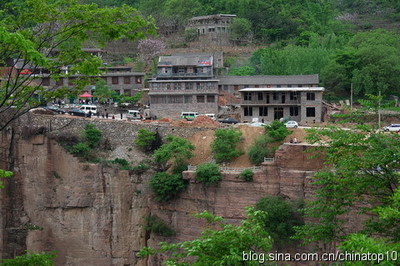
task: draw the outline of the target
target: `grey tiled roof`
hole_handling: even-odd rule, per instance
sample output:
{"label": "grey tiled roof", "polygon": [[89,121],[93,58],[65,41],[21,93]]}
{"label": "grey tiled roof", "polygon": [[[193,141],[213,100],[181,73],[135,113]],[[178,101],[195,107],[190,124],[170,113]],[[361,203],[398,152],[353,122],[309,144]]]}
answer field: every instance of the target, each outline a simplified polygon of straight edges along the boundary
{"label": "grey tiled roof", "polygon": [[319,77],[317,73],[312,75],[296,75],[278,76],[268,75],[246,76],[219,76],[216,78],[220,80],[219,84],[222,85],[250,85],[248,86],[255,85],[292,85],[290,84],[298,85],[319,84]]}

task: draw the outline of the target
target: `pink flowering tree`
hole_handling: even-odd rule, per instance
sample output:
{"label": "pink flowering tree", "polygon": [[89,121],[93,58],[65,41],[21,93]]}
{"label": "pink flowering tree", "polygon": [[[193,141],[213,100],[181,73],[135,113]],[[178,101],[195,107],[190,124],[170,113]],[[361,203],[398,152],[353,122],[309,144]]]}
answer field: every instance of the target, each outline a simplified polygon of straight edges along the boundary
{"label": "pink flowering tree", "polygon": [[147,65],[149,65],[154,58],[160,55],[164,52],[166,48],[166,44],[163,41],[155,39],[148,39],[144,40],[140,40],[138,44],[139,56],[143,62]]}

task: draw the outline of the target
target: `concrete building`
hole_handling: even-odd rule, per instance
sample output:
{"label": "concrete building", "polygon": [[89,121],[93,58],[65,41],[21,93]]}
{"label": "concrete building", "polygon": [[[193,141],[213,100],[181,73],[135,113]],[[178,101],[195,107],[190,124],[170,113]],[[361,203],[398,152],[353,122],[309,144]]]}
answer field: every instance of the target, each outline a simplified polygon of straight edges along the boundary
{"label": "concrete building", "polygon": [[[142,89],[144,85],[144,77],[145,73],[141,72],[134,72],[131,67],[119,66],[121,67],[103,67],[99,69],[103,72],[98,76],[94,76],[91,78],[100,78],[104,80],[109,88],[119,94],[124,94],[128,96],[132,96],[138,91]],[[36,82],[46,88],[54,88],[66,86],[67,87],[71,87],[75,86],[75,81],[81,77],[80,75],[68,75],[68,68],[66,66],[60,70],[67,76],[57,80],[51,79],[51,75],[49,71],[43,68],[35,66],[25,65],[23,60],[19,60],[14,63],[15,72],[25,75],[29,75],[34,78],[35,78]],[[94,86],[97,81],[93,80],[92,84],[87,86],[85,90],[89,92],[93,92]]]}
{"label": "concrete building", "polygon": [[296,121],[302,124],[319,123],[322,119],[322,97],[324,89],[323,87],[284,87],[269,87],[248,88],[240,89],[241,97],[241,101],[240,105],[241,109],[241,121],[252,121],[253,118],[258,118],[259,121],[271,121],[283,118]]}
{"label": "concrete building", "polygon": [[319,87],[319,77],[316,73],[315,75],[290,75],[282,76],[268,75],[246,76],[218,76],[217,78],[219,81],[218,87],[220,94],[226,95],[230,95],[232,97],[226,97],[227,105],[233,105],[237,104],[240,100],[241,96],[239,90],[247,88],[276,88],[289,87],[287,88],[296,87]]}
{"label": "concrete building", "polygon": [[225,45],[229,44],[229,27],[236,15],[226,14],[217,14],[213,15],[194,17],[188,20],[188,24],[185,28],[185,30],[196,29],[199,39],[206,39],[217,43],[221,45]]}
{"label": "concrete building", "polygon": [[152,115],[159,117],[179,118],[181,112],[186,112],[211,113],[218,114],[218,80],[214,79],[213,55],[181,55],[179,56],[161,56],[158,63],[156,77],[149,81],[150,92],[149,90],[150,107]]}

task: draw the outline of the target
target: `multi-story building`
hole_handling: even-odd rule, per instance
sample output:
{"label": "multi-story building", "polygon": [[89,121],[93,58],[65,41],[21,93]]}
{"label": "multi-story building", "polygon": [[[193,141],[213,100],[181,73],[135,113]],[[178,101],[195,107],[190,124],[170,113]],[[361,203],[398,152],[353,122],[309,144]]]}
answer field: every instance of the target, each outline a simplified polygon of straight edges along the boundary
{"label": "multi-story building", "polygon": [[198,34],[199,38],[204,39],[215,42],[219,44],[229,44],[229,27],[236,15],[226,14],[216,14],[214,15],[203,16],[195,17],[189,19],[188,24],[185,28],[185,30],[196,29]]}
{"label": "multi-story building", "polygon": [[240,100],[241,96],[239,90],[247,88],[276,88],[289,87],[287,88],[296,87],[318,87],[319,81],[319,77],[316,73],[315,75],[291,75],[283,76],[267,75],[245,76],[218,76],[217,78],[219,81],[218,87],[220,94],[229,95],[234,96],[226,99],[227,105],[233,105],[237,104]]}
{"label": "multi-story building", "polygon": [[270,121],[285,118],[299,122],[304,124],[321,122],[322,116],[322,96],[324,89],[323,87],[268,87],[248,88],[240,89],[241,97],[241,117],[242,121],[252,121],[254,117],[261,121]]}
{"label": "multi-story building", "polygon": [[[118,94],[123,94],[128,96],[132,96],[138,91],[142,89],[144,84],[144,77],[145,73],[141,72],[134,72],[131,67],[120,66],[122,67],[105,67],[99,68],[103,71],[101,75],[95,76],[105,81],[107,86]],[[28,74],[37,79],[37,83],[46,88],[69,87],[75,86],[74,81],[80,77],[80,75],[70,75],[67,77],[63,77],[57,80],[51,79],[51,75],[49,71],[43,68],[37,67],[30,67],[29,65],[25,65],[21,59],[20,61],[14,63],[14,67],[18,73],[28,75]],[[94,89],[95,81],[91,84],[84,89],[90,93]],[[61,71],[68,75],[68,68],[62,68]]]}
{"label": "multi-story building", "polygon": [[190,111],[201,113],[218,113],[218,80],[214,79],[213,56],[207,55],[181,55],[179,56],[160,56],[157,68],[157,75],[149,82],[150,92],[149,90],[150,108],[153,116],[162,117],[178,118],[182,112]]}

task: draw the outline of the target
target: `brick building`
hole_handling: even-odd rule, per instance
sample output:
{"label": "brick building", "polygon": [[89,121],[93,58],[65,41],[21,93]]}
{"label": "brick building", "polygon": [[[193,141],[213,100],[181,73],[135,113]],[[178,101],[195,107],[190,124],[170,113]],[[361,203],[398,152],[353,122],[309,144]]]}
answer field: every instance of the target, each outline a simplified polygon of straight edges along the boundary
{"label": "brick building", "polygon": [[153,79],[149,81],[149,85],[150,89],[149,94],[151,113],[158,117],[163,117],[178,118],[182,112],[189,111],[201,113],[218,113],[218,80],[214,79],[214,67],[213,56],[209,55],[178,55],[174,56],[160,56],[157,68],[157,74]]}

